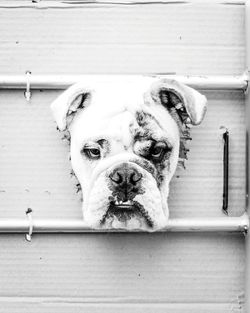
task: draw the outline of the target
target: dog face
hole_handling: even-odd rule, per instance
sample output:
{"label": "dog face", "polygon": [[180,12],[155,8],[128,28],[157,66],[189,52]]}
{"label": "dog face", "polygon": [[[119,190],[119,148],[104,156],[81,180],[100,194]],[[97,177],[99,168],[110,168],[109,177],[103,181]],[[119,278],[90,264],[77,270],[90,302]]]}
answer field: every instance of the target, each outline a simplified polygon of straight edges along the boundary
{"label": "dog face", "polygon": [[169,191],[169,183],[176,169],[180,152],[181,137],[188,133],[189,124],[197,125],[202,121],[206,108],[206,98],[193,89],[172,80],[155,80],[151,78],[142,78],[138,80],[126,81],[96,81],[88,83],[81,82],[72,86],[56,99],[52,104],[54,116],[60,130],[67,130],[70,135],[70,152],[73,171],[77,177],[81,186],[83,194],[83,213],[84,219],[90,227],[110,229],[114,228],[131,230],[140,229],[150,231],[158,230],[166,226],[169,214],[167,202]]}

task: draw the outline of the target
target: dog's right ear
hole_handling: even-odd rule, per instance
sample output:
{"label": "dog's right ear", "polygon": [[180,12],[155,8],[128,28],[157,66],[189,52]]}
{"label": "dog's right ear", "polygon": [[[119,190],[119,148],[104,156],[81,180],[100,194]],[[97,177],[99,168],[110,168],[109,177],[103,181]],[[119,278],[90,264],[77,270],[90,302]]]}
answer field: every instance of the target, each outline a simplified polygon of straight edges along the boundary
{"label": "dog's right ear", "polygon": [[181,122],[184,123],[188,120],[193,125],[199,125],[202,121],[205,115],[207,107],[207,101],[206,97],[194,89],[173,79],[162,79],[154,83],[151,88],[151,96],[154,101],[163,105],[167,110],[171,112],[171,109],[174,109],[174,116],[177,114],[179,117]]}
{"label": "dog's right ear", "polygon": [[66,130],[69,124],[70,124],[78,110],[83,108],[87,106],[90,100],[91,96],[91,90],[86,88],[86,84],[84,87],[82,83],[78,83],[71,86],[52,102],[51,107],[53,114],[55,120],[57,124],[59,130],[62,131]]}

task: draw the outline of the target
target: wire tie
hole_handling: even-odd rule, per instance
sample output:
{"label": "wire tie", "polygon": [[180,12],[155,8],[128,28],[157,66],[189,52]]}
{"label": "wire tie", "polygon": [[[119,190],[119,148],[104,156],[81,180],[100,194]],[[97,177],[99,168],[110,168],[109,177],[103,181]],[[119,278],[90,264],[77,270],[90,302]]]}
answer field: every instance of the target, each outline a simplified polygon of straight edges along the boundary
{"label": "wire tie", "polygon": [[25,99],[26,97],[27,102],[29,102],[31,98],[30,83],[30,77],[31,73],[30,71],[26,71],[26,91],[24,93]]}
{"label": "wire tie", "polygon": [[31,242],[33,230],[33,224],[32,213],[32,209],[30,208],[28,208],[26,212],[27,218],[28,216],[29,225],[28,232],[25,236],[26,240],[30,242]]}

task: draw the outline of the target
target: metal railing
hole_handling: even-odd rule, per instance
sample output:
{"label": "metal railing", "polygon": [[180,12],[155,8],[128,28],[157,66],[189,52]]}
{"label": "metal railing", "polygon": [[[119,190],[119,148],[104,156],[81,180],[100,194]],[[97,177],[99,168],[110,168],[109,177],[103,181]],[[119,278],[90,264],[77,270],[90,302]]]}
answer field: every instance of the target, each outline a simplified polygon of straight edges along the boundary
{"label": "metal railing", "polygon": [[[24,93],[28,101],[31,99],[31,91],[35,89],[64,89],[79,81],[87,81],[85,82],[100,80],[110,81],[114,80],[125,79],[129,81],[137,80],[143,75],[33,75],[28,71],[23,75],[0,75],[0,89],[24,89]],[[94,230],[89,227],[82,220],[62,220],[56,219],[52,220],[32,218],[32,212],[28,212],[28,218],[20,219],[0,219],[0,233],[32,233],[36,232],[43,233],[47,232],[52,233],[69,232],[73,233],[96,232],[102,232],[108,230]],[[185,232],[199,231],[202,232],[220,231],[239,232],[247,232],[249,225],[249,219],[246,213],[239,217],[202,218],[188,218],[170,219],[166,228],[160,231]],[[172,78],[195,88],[205,90],[239,90],[246,92],[248,85],[248,75],[245,73],[240,76],[192,76],[162,75],[153,74],[152,76]],[[121,230],[112,230],[116,232]]]}
{"label": "metal railing", "polygon": [[[104,229],[92,229],[85,224],[83,220],[41,219],[33,218],[32,213],[28,212],[28,218],[18,219],[10,218],[12,219],[0,219],[0,233],[30,233],[30,235],[33,233],[75,233],[98,232],[108,232]],[[169,231],[172,232],[243,232],[247,232],[249,225],[249,220],[247,214],[243,214],[242,216],[238,217],[201,218],[186,218],[170,219],[167,226],[159,231],[161,232]],[[120,232],[120,230],[107,230],[109,231]]]}
{"label": "metal railing", "polygon": [[[64,89],[79,81],[84,81],[88,82],[94,80],[111,80],[115,78],[117,80],[125,78],[130,81],[137,80],[144,75],[34,75],[28,70],[24,75],[0,75],[0,89],[26,89],[28,85],[32,89]],[[156,76],[162,78],[162,77],[173,78],[196,89],[209,90],[246,90],[248,83],[247,72],[239,76],[186,76],[166,74],[149,73],[147,76]]]}
{"label": "metal railing", "polygon": [[[29,102],[31,95],[31,90],[36,89],[64,89],[79,81],[86,81],[86,82],[98,80],[114,80],[124,79],[124,75],[33,75],[28,71],[23,75],[0,75],[0,89],[24,89],[26,98]],[[89,232],[101,232],[106,230],[94,230],[89,227],[81,220],[63,220],[33,219],[31,211],[28,213],[29,219],[0,219],[0,233],[14,233],[27,232],[32,233],[36,232],[43,233],[47,232],[51,233],[64,232],[78,233]],[[240,217],[203,218],[175,219],[170,219],[167,227],[160,231],[184,232],[189,232],[196,231],[207,232],[214,231],[218,232],[222,231],[237,232],[246,232],[249,227],[249,220],[247,214],[244,214]],[[208,90],[240,90],[244,92],[247,90],[248,82],[248,75],[245,73],[240,76],[193,76],[159,75],[155,74],[151,76],[173,78],[197,89]],[[137,80],[143,76],[139,75],[125,75],[126,79],[129,81]]]}

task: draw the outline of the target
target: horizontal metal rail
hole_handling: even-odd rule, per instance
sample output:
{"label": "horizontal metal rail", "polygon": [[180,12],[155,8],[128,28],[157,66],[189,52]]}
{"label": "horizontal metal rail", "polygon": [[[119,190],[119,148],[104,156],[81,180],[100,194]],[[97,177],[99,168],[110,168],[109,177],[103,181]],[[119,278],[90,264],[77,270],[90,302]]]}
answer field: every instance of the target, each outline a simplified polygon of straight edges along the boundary
{"label": "horizontal metal rail", "polygon": [[[28,72],[23,75],[0,75],[0,89],[24,89],[29,93],[31,89],[64,89],[79,81],[86,81],[86,83],[97,80],[101,81],[125,79],[130,82],[137,81],[143,75],[33,75]],[[30,231],[32,226],[32,233],[73,233],[96,232],[107,232],[103,229],[98,230],[89,228],[82,220],[64,220],[32,219],[32,224],[30,218],[28,219],[0,219],[0,233],[24,233]],[[169,220],[168,226],[160,231],[181,232],[246,232],[249,227],[249,219],[246,213],[240,217],[205,218],[173,219]],[[240,76],[184,76],[164,74],[157,74],[153,75],[146,75],[162,78],[172,78],[195,88],[205,90],[240,90],[245,91],[248,86],[248,76],[244,74]],[[122,230],[110,230],[116,232]]]}
{"label": "horizontal metal rail", "polygon": [[[141,75],[41,75],[25,74],[23,75],[0,75],[0,89],[26,89],[28,85],[32,89],[64,89],[79,81],[85,81],[87,82],[95,80],[115,80],[123,79],[125,78],[129,81],[134,81],[143,76]],[[246,90],[248,85],[248,76],[244,74],[240,76],[186,76],[163,74],[150,74],[146,76],[155,76],[161,78],[172,78],[177,80],[194,88],[205,90]]]}
{"label": "horizontal metal rail", "polygon": [[[161,4],[160,5],[178,4],[183,5],[195,2],[194,0],[190,1],[191,0],[116,0],[118,1],[112,0],[87,0],[89,1],[83,0],[76,1],[64,0],[66,1],[40,0],[27,1],[21,0],[1,0],[0,4],[0,8],[9,9],[27,8],[42,9],[53,8],[57,9],[58,8],[62,9],[73,8],[90,8],[90,7],[94,8],[102,6],[115,7],[119,5],[125,6],[145,5]],[[246,0],[213,0],[214,4],[215,3],[226,5],[234,4],[239,5],[244,5]]]}
{"label": "horizontal metal rail", "polygon": [[[29,233],[32,227],[32,233],[74,233],[107,232],[105,229],[92,229],[85,224],[83,220],[76,220],[44,219],[25,219],[0,219],[0,233]],[[249,220],[247,214],[244,214],[239,217],[235,217],[203,218],[192,218],[170,219],[167,227],[158,232],[232,232],[246,232],[249,228]],[[116,232],[124,232],[121,230],[112,230],[107,231]]]}

